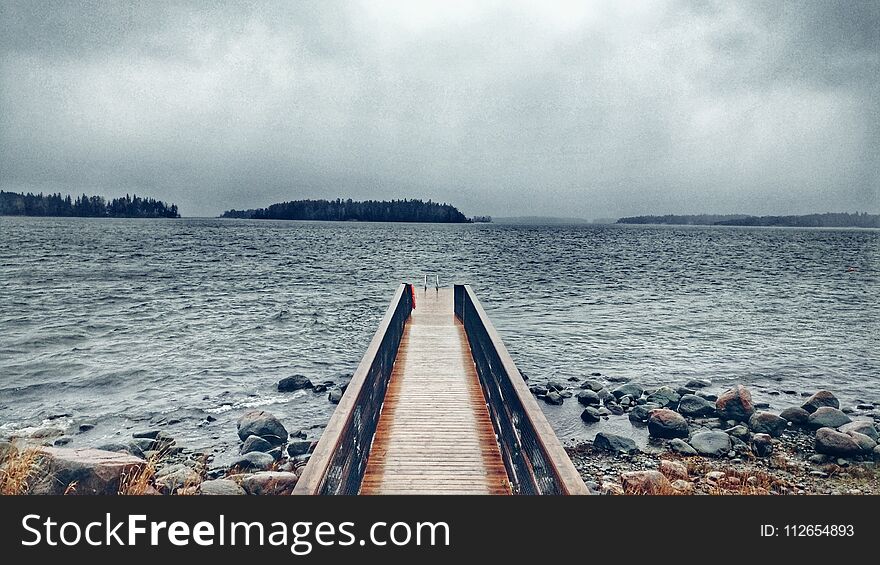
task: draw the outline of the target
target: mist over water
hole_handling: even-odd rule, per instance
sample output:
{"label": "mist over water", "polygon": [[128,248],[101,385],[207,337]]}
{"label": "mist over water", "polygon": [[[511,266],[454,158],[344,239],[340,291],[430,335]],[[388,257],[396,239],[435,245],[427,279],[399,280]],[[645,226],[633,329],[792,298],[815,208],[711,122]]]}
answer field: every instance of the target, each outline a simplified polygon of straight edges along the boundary
{"label": "mist over water", "polygon": [[[274,383],[298,372],[317,382],[345,383],[356,367],[399,281],[421,283],[424,273],[439,274],[441,283],[470,282],[522,371],[535,383],[593,374],[632,379],[647,386],[679,385],[691,378],[706,378],[720,391],[732,382],[744,383],[775,409],[800,402],[800,393],[828,387],[848,406],[880,399],[880,231],[656,226],[539,226],[327,223],[192,219],[156,220],[0,217],[0,434],[48,422],[74,431],[79,423],[96,423],[95,430],[74,436],[73,445],[95,445],[171,420],[166,430],[188,447],[235,451],[235,418],[252,407],[263,407],[279,416],[289,430],[306,429],[314,439],[335,408],[322,393],[276,393]],[[581,423],[577,402],[571,398],[561,407],[541,406],[564,442],[593,436],[597,428]]]}

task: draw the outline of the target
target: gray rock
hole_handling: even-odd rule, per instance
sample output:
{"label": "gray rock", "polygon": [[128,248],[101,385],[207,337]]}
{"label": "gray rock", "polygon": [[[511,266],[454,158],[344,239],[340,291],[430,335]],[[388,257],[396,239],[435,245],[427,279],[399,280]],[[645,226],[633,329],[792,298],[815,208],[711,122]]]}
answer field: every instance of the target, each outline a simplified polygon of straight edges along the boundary
{"label": "gray rock", "polygon": [[627,395],[623,395],[619,400],[619,404],[623,407],[628,408],[633,404],[633,400],[631,396]]}
{"label": "gray rock", "polygon": [[629,396],[634,399],[640,397],[643,393],[643,388],[637,384],[633,383],[627,383],[617,387],[611,391],[615,398],[620,399],[625,396]]}
{"label": "gray rock", "polygon": [[53,445],[59,447],[67,445],[71,443],[72,442],[72,438],[65,436],[64,436],[57,439],[53,442]]}
{"label": "gray rock", "polygon": [[579,388],[586,389],[594,391],[592,392],[597,392],[603,389],[604,385],[600,382],[592,379],[588,379],[581,384]]}
{"label": "gray rock", "polygon": [[681,455],[688,456],[694,456],[698,455],[697,451],[689,444],[682,439],[678,438],[669,441],[668,446],[672,451]]}
{"label": "gray rock", "polygon": [[637,453],[639,449],[634,441],[630,438],[604,432],[600,432],[596,434],[593,444],[596,448],[616,453]]}
{"label": "gray rock", "polygon": [[694,395],[696,391],[696,390],[692,389],[682,386],[676,388],[676,392],[678,393],[680,397],[687,395]]}
{"label": "gray rock", "polygon": [[704,398],[694,395],[683,395],[678,406],[678,411],[685,416],[694,417],[699,417],[714,416],[716,412],[715,404]]}
{"label": "gray rock", "polygon": [[311,441],[303,440],[301,441],[292,441],[288,444],[287,449],[288,455],[292,457],[300,456],[309,453],[311,449],[312,443]]}
{"label": "gray rock", "polygon": [[585,406],[596,406],[600,405],[601,401],[597,393],[592,390],[587,389],[580,391],[577,395],[577,399],[579,403]]}
{"label": "gray rock", "polygon": [[835,430],[831,428],[821,428],[816,432],[815,443],[815,448],[816,452],[828,455],[841,456],[851,456],[861,454],[861,448],[852,437],[844,433]]}
{"label": "gray rock", "polygon": [[765,410],[770,408],[771,407],[770,403],[766,402],[755,402],[754,405],[755,408],[761,410]]}
{"label": "gray rock", "polygon": [[608,410],[610,411],[612,415],[620,415],[624,414],[624,409],[620,406],[617,404],[612,402],[606,405]]}
{"label": "gray rock", "polygon": [[193,469],[184,465],[174,466],[173,470],[157,473],[155,481],[156,486],[159,491],[164,494],[172,494],[181,488],[195,486],[199,484],[201,480],[201,476]]}
{"label": "gray rock", "polygon": [[746,388],[741,385],[736,386],[726,391],[720,395],[716,401],[716,410],[721,418],[739,421],[747,421],[755,411],[750,392]]}
{"label": "gray rock", "polygon": [[230,468],[237,468],[241,470],[268,470],[275,462],[274,458],[269,454],[258,452],[250,452],[239,456],[230,466]]}
{"label": "gray rock", "polygon": [[799,407],[791,407],[785,409],[780,413],[780,417],[790,422],[795,425],[801,426],[807,424],[809,419],[810,413],[804,409]]}
{"label": "gray rock", "polygon": [[606,417],[611,415],[612,414],[610,410],[605,407],[601,407],[597,409],[600,416]]}
{"label": "gray rock", "polygon": [[565,385],[562,383],[555,381],[551,381],[547,383],[547,385],[548,389],[552,392],[553,391],[557,391],[557,392],[561,391],[565,389]]}
{"label": "gray rock", "polygon": [[662,408],[653,410],[649,413],[648,420],[648,428],[650,436],[660,438],[666,438],[687,437],[689,432],[688,424],[684,417],[677,413],[671,410]]}
{"label": "gray rock", "polygon": [[677,405],[681,398],[681,397],[675,390],[668,386],[663,386],[648,395],[647,402],[657,404],[664,408],[673,408]]}
{"label": "gray rock", "polygon": [[851,418],[838,409],[826,406],[822,406],[815,410],[809,417],[808,424],[814,428],[821,428],[825,427],[832,428],[837,428],[851,422]]}
{"label": "gray rock", "polygon": [[144,452],[138,447],[133,445],[118,443],[106,443],[95,448],[99,450],[120,453],[127,453],[139,458],[144,458]]}
{"label": "gray rock", "polygon": [[830,458],[826,455],[822,454],[814,454],[808,458],[808,461],[813,464],[820,465],[826,464]]}
{"label": "gray rock", "polygon": [[870,422],[862,420],[858,420],[843,425],[839,427],[839,431],[844,433],[853,432],[857,432],[868,436],[876,442],[880,442],[880,434],[878,434],[877,428]]}
{"label": "gray rock", "polygon": [[631,421],[638,423],[643,423],[647,420],[651,411],[660,407],[653,404],[645,404],[633,407],[628,416]]}
{"label": "gray rock", "polygon": [[586,422],[589,423],[599,422],[601,420],[601,416],[596,408],[592,407],[586,407],[581,414],[581,419]]}
{"label": "gray rock", "polygon": [[571,398],[574,394],[570,391],[568,390],[564,390],[559,392],[559,394],[563,399],[567,398]]}
{"label": "gray rock", "polygon": [[716,394],[707,392],[700,390],[696,391],[696,395],[709,401],[713,403],[717,401],[718,397]]}
{"label": "gray rock", "polygon": [[529,390],[535,395],[541,397],[546,395],[550,392],[548,388],[540,385],[532,385]]}
{"label": "gray rock", "polygon": [[239,453],[243,454],[251,452],[260,452],[267,453],[274,447],[269,442],[258,436],[250,435],[244,442]]}
{"label": "gray rock", "polygon": [[752,444],[754,453],[761,457],[766,457],[772,454],[773,446],[771,435],[764,433],[757,433],[752,438]]}
{"label": "gray rock", "polygon": [[268,412],[260,410],[248,412],[239,418],[237,425],[239,438],[244,441],[251,435],[255,435],[264,439],[274,446],[283,444],[288,437],[288,433],[286,429],[276,417]]}
{"label": "gray rock", "polygon": [[606,389],[603,388],[599,391],[597,391],[597,395],[602,403],[607,404],[616,400],[614,396]]}
{"label": "gray rock", "polygon": [[277,384],[277,390],[280,392],[292,392],[297,390],[313,388],[313,383],[306,376],[297,374],[292,376],[281,379]]}
{"label": "gray rock", "polygon": [[241,485],[246,492],[251,495],[290,495],[296,485],[298,478],[296,474],[292,472],[262,472],[251,475],[242,481]]}
{"label": "gray rock", "polygon": [[880,461],[880,445],[879,445],[874,448],[873,453],[873,458],[875,462],[876,462]]}
{"label": "gray rock", "polygon": [[161,430],[149,430],[145,431],[132,433],[132,438],[141,439],[145,438],[148,439],[159,439],[160,437],[164,437],[171,438]]}
{"label": "gray rock", "polygon": [[802,408],[811,413],[815,412],[818,408],[825,407],[829,407],[839,409],[840,405],[839,400],[830,391],[824,390],[820,390],[811,396],[802,406]]}
{"label": "gray rock", "polygon": [[343,396],[343,391],[337,388],[335,388],[329,391],[328,398],[329,402],[333,404],[338,404]]}
{"label": "gray rock", "polygon": [[556,391],[551,391],[544,397],[544,401],[548,404],[555,405],[562,405],[564,401],[563,397]]}
{"label": "gray rock", "polygon": [[64,435],[64,430],[60,428],[46,426],[48,427],[42,427],[32,431],[29,436],[34,439],[50,439],[58,437]]}
{"label": "gray rock", "polygon": [[859,446],[864,453],[871,453],[876,445],[877,447],[877,442],[868,436],[854,431],[849,431],[851,432],[846,432]]}
{"label": "gray rock", "polygon": [[81,449],[40,447],[35,457],[41,470],[30,490],[31,494],[50,495],[64,494],[68,486],[75,483],[73,493],[80,495],[114,495],[118,493],[124,476],[129,476],[143,470],[146,465],[144,460],[129,454],[95,449]]}
{"label": "gray rock", "polygon": [[694,434],[690,439],[691,446],[699,453],[703,455],[718,457],[726,455],[731,450],[732,446],[730,436],[723,432],[719,431],[702,431]]}
{"label": "gray rock", "polygon": [[693,379],[686,382],[685,386],[692,389],[697,389],[709,387],[712,383],[708,380],[702,379]]}
{"label": "gray rock", "polygon": [[83,423],[79,425],[78,430],[80,433],[84,433],[89,431],[95,428],[95,425],[91,423]]}
{"label": "gray rock", "polygon": [[787,427],[788,421],[770,412],[756,412],[749,418],[749,426],[752,431],[758,434],[768,434],[773,437],[779,437]]}
{"label": "gray rock", "polygon": [[199,485],[198,492],[200,495],[219,496],[242,495],[248,494],[239,484],[232,480],[224,479],[206,480]]}
{"label": "gray rock", "polygon": [[746,440],[750,439],[751,434],[748,427],[744,425],[737,425],[728,429],[724,430],[724,432],[733,437],[738,438],[742,440]]}

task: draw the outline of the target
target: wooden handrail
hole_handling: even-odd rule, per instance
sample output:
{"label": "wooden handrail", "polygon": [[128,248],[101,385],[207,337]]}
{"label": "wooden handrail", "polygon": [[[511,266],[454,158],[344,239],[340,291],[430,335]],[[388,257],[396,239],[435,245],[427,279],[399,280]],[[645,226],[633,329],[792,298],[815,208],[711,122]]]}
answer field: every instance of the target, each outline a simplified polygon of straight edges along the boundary
{"label": "wooden handrail", "polygon": [[[573,495],[585,495],[590,493],[527,386],[500,337],[478,299],[469,285],[454,285],[455,314],[465,327],[496,430],[511,480],[521,493],[547,494],[551,492]],[[537,441],[542,461],[535,461],[529,454],[529,450],[523,444],[523,435],[534,436]],[[483,330],[491,348],[487,353],[478,342],[479,336],[473,334]],[[535,470],[545,467],[545,460],[553,477],[535,477]],[[499,405],[493,406],[493,390],[502,396],[498,401]],[[523,470],[532,477],[518,477],[517,469]],[[548,478],[550,486],[545,492],[540,485],[546,483]],[[476,359],[483,354],[492,355],[492,359]],[[515,398],[503,398],[505,392],[511,392]],[[500,366],[495,366],[493,354],[497,355]],[[502,428],[514,431],[513,437]],[[468,319],[469,315],[476,316],[476,320]],[[530,480],[531,484],[525,484],[526,479]],[[514,459],[522,462],[518,466]]]}
{"label": "wooden handrail", "polygon": [[[382,397],[390,375],[391,366],[381,366],[389,355],[392,366],[400,342],[401,316],[404,322],[412,310],[412,297],[408,284],[399,285],[382,320],[307,464],[294,489],[293,495],[340,494],[355,494],[336,490],[328,492],[326,481],[333,460],[341,450],[353,448],[342,443],[351,437],[352,430],[358,426],[371,425],[373,430],[366,430],[370,440],[357,447],[364,451],[356,456],[366,462],[382,398],[368,398],[374,387],[378,387]],[[364,410],[371,410],[371,422],[354,421],[356,413],[361,420]],[[350,469],[344,469],[344,473],[351,473]],[[375,380],[384,378],[384,383]]]}

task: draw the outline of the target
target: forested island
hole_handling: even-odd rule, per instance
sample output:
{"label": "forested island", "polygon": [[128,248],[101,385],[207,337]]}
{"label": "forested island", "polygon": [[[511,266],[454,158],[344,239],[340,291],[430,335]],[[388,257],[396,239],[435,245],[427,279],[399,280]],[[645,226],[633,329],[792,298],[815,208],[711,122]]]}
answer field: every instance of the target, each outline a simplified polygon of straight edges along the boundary
{"label": "forested island", "polygon": [[243,210],[230,210],[223,213],[222,218],[339,221],[390,222],[466,223],[472,221],[452,205],[412,199],[385,201],[358,201],[337,199],[335,200],[300,200],[273,204],[266,208]]}
{"label": "forested island", "polygon": [[724,215],[711,215],[707,214],[693,215],[638,216],[619,218],[617,224],[656,224],[679,225],[716,225],[739,226],[818,227],[847,227],[880,228],[880,214],[856,213],[831,213],[800,215],[776,216]]}
{"label": "forested island", "polygon": [[127,195],[107,201],[102,196],[89,196],[84,194],[73,199],[70,195],[63,196],[59,193],[46,195],[29,193],[24,194],[0,191],[0,215],[19,216],[91,217],[134,218],[180,218],[177,206],[153,199]]}

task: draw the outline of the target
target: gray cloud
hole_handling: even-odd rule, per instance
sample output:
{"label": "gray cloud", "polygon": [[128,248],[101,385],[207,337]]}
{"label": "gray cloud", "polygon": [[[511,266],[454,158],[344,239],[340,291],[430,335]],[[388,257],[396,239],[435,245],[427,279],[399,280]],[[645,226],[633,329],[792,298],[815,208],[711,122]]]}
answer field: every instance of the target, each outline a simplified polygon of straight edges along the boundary
{"label": "gray cloud", "polygon": [[206,8],[187,3],[3,2],[0,12],[0,187],[10,190],[117,193],[135,191],[178,202],[185,214],[203,215],[301,197],[420,197],[451,201],[468,213],[609,216],[643,213],[694,212],[798,213],[831,210],[880,210],[880,4],[873,2],[724,2],[497,2],[477,3],[228,2]]}

